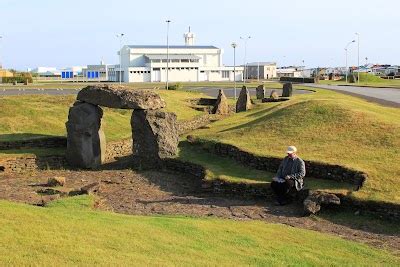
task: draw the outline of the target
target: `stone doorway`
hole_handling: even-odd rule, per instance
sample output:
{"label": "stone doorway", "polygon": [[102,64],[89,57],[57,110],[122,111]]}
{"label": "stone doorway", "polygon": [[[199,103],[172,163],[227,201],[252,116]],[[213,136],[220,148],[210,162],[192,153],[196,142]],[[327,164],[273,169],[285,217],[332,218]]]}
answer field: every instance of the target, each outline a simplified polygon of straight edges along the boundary
{"label": "stone doorway", "polygon": [[91,169],[98,168],[105,160],[106,141],[101,125],[103,114],[101,107],[124,109],[129,109],[133,110],[131,120],[132,136],[135,136],[133,146],[134,164],[140,167],[149,168],[159,166],[163,158],[171,157],[175,156],[177,152],[178,140],[177,119],[174,113],[164,111],[163,109],[166,105],[164,100],[153,90],[147,90],[139,89],[133,90],[126,86],[104,85],[99,85],[95,86],[89,86],[83,89],[78,93],[77,100],[70,109],[67,124],[66,122],[67,134],[67,151],[66,155],[68,163],[72,167]]}

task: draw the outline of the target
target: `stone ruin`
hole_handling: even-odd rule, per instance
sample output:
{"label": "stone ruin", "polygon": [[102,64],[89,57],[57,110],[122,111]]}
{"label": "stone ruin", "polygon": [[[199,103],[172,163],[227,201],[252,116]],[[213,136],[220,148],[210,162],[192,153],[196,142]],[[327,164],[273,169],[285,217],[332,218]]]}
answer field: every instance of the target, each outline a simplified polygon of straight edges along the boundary
{"label": "stone ruin", "polygon": [[250,95],[248,90],[246,86],[243,86],[241,90],[238,98],[236,104],[236,113],[244,111],[246,111],[252,108],[252,105]]}
{"label": "stone ruin", "polygon": [[131,125],[132,129],[134,162],[137,166],[146,168],[159,166],[163,158],[175,156],[177,152],[178,142],[177,118],[175,114],[162,110],[166,105],[165,101],[155,91],[142,89],[132,90],[125,86],[107,85],[98,85],[94,86],[89,86],[83,89],[78,93],[77,100],[70,109],[67,124],[66,122],[67,134],[67,150],[66,157],[68,162],[72,167],[85,168],[97,168],[104,162],[105,156],[105,146],[106,142],[101,126],[101,120],[103,112],[100,106],[111,108],[126,109],[132,109]]}
{"label": "stone ruin", "polygon": [[256,98],[259,99],[264,99],[266,96],[266,91],[264,85],[259,85],[256,89]]}

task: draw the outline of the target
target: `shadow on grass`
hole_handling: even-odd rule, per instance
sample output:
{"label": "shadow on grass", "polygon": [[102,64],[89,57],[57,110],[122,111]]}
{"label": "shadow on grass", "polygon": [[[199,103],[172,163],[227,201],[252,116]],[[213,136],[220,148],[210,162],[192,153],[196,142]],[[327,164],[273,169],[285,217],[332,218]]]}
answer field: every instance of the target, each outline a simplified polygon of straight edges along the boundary
{"label": "shadow on grass", "polygon": [[[284,108],[286,109],[280,108],[278,107],[282,105],[282,104],[277,105],[266,109],[261,110],[257,112],[246,115],[246,117],[254,117],[254,119],[246,123],[241,124],[230,128],[219,131],[219,133],[227,132],[240,129],[249,128],[253,126],[257,125],[260,123],[264,123],[268,121],[268,119],[272,118],[277,119],[282,118],[283,121],[285,119],[283,118],[287,115],[286,108],[301,104],[304,102],[297,102],[289,105]],[[276,109],[276,111],[271,113],[270,112],[274,109]]]}

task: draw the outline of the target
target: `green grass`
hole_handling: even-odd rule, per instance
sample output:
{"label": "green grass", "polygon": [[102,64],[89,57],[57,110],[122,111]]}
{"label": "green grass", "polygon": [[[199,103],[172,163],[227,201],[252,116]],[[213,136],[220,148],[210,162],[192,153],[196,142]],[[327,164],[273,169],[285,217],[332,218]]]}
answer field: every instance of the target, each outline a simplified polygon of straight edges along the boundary
{"label": "green grass", "polygon": [[283,157],[285,149],[288,145],[296,145],[299,150],[299,155],[304,159],[313,160],[342,165],[366,172],[369,176],[366,185],[358,192],[353,195],[362,199],[382,200],[396,203],[400,203],[400,198],[398,186],[398,177],[400,177],[400,166],[397,162],[397,158],[400,153],[400,109],[387,108],[352,97],[325,90],[319,90],[315,94],[295,96],[291,101],[276,103],[261,104],[251,111],[237,114],[226,119],[211,124],[209,129],[196,130],[191,134],[206,140],[218,141],[234,145],[258,155]]}
{"label": "green grass", "polygon": [[[179,148],[179,158],[182,160],[192,162],[201,165],[206,168],[207,172],[206,175],[206,179],[211,180],[219,179],[234,183],[244,183],[248,184],[257,183],[264,183],[267,188],[275,175],[274,173],[258,170],[239,164],[232,159],[217,156],[207,152],[196,146],[191,146],[185,142],[181,142]],[[345,183],[341,183],[333,181],[318,179],[307,177],[305,181],[307,188],[314,190],[322,190],[334,193],[339,193],[346,194],[354,189],[353,185]]]}
{"label": "green grass", "polygon": [[[383,79],[379,77],[372,74],[364,73],[360,73],[360,83],[348,83],[348,85],[354,86],[358,86],[358,85],[362,86],[379,87],[387,87],[400,88],[400,80],[398,79],[395,80],[391,79]],[[342,85],[346,84],[345,79],[344,77],[344,79],[337,81],[332,81],[326,80],[324,81],[320,81],[321,84],[340,85]]]}
{"label": "green grass", "polygon": [[399,258],[383,250],[374,249],[362,244],[344,240],[333,236],[277,224],[268,224],[258,221],[244,222],[211,218],[204,219],[183,217],[153,217],[131,216],[95,211],[90,208],[94,199],[84,196],[65,199],[51,203],[49,207],[43,208],[0,201],[0,265],[26,265],[39,264],[43,266],[78,265],[161,265],[165,266],[182,265],[201,266],[208,265],[233,265],[237,266],[254,265],[305,265],[356,266],[387,265],[395,266],[400,264]]}
{"label": "green grass", "polygon": [[[64,96],[28,95],[26,96],[14,96],[0,97],[0,141],[7,141],[29,139],[47,136],[66,136],[65,122],[67,121],[69,108],[74,103],[76,96]],[[103,108],[104,114],[102,125],[105,132],[106,138],[109,141],[124,139],[131,136],[130,118],[133,111],[128,110]],[[166,110],[175,112],[178,116],[178,120],[186,120],[203,113],[190,108],[187,100],[190,98],[202,97],[202,94],[182,91],[170,91],[160,90],[160,95],[166,100],[167,104]]]}

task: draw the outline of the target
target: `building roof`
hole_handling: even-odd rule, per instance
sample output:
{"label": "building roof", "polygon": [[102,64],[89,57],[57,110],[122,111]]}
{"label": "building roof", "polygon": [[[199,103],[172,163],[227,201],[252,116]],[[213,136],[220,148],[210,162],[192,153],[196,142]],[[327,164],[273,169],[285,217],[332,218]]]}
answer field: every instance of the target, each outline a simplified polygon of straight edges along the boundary
{"label": "building roof", "polygon": [[[170,45],[169,48],[172,49],[220,49],[214,46],[194,46],[176,45]],[[165,45],[128,45],[129,48],[135,49],[167,49],[167,46]]]}
{"label": "building roof", "polygon": [[[175,59],[180,59],[195,60],[200,59],[200,57],[190,54],[170,54],[169,53],[168,58],[172,60]],[[150,54],[152,55],[147,54],[144,56],[151,60],[155,60],[153,59],[160,60],[165,60],[167,59],[167,55],[165,54]]]}
{"label": "building roof", "polygon": [[256,66],[260,65],[261,66],[265,66],[276,65],[276,62],[254,62],[246,64],[249,66]]}

